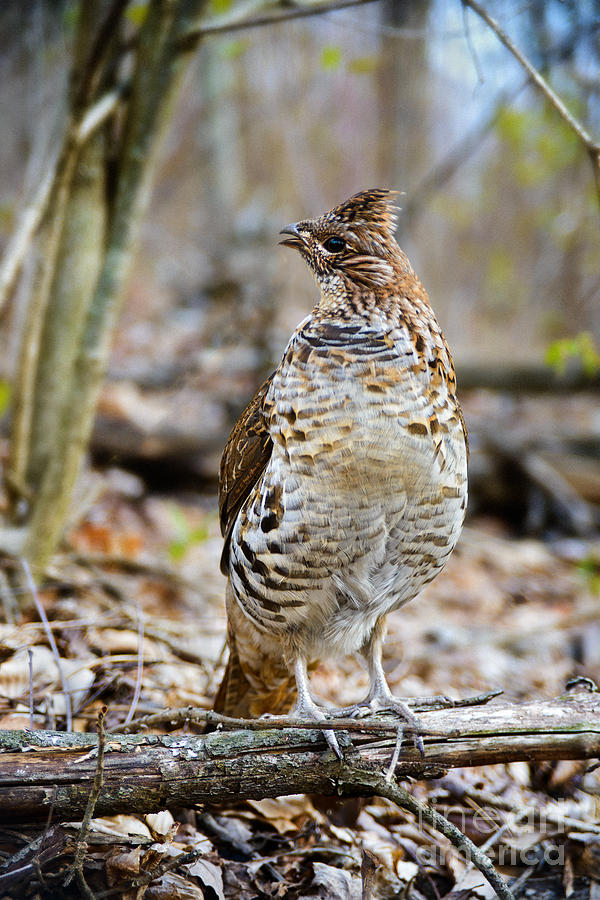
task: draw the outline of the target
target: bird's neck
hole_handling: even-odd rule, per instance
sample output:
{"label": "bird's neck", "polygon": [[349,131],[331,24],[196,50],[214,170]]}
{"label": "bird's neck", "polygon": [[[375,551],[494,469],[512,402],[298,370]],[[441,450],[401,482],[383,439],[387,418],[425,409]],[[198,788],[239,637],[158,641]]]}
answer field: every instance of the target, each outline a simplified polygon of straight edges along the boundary
{"label": "bird's neck", "polygon": [[388,321],[390,326],[396,326],[404,322],[410,322],[413,328],[417,325],[427,327],[427,323],[435,318],[429,302],[428,295],[406,259],[406,265],[394,266],[393,276],[383,285],[376,284],[370,287],[362,283],[358,283],[342,272],[332,274],[318,279],[321,297],[313,313],[314,317],[319,319],[349,321],[353,319]]}

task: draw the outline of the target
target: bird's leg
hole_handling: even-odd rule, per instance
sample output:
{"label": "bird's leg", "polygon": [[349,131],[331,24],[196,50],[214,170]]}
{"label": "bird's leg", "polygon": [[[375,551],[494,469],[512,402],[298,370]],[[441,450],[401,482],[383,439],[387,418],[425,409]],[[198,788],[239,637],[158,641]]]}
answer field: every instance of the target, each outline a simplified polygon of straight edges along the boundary
{"label": "bird's leg", "polygon": [[[387,682],[382,662],[382,650],[385,631],[384,622],[380,620],[360,651],[367,664],[370,684],[368,693],[364,700],[351,706],[328,711],[330,715],[341,716],[345,715],[356,716],[362,714],[365,708],[369,711],[390,710],[394,712],[410,727],[413,744],[423,757],[424,747],[420,732],[422,728],[420,721],[403,701],[393,695]],[[402,726],[399,726],[398,743],[402,740]]]}
{"label": "bird's leg", "polygon": [[[307,671],[306,660],[301,656],[297,656],[294,665],[294,672],[297,689],[297,700],[290,714],[296,717],[305,717],[319,723],[325,721],[325,715],[315,702],[311,694]],[[340,760],[342,755],[336,736],[333,731],[324,729],[323,734],[328,745]]]}
{"label": "bird's leg", "polygon": [[[367,663],[370,681],[370,686],[366,701],[368,706],[374,710],[381,710],[390,709],[403,719],[410,728],[413,743],[420,755],[424,757],[424,749],[422,737],[419,733],[422,727],[419,720],[409,708],[406,703],[393,695],[387,682],[382,662],[382,650],[385,631],[384,624],[379,620],[369,639],[363,647],[361,651]],[[401,727],[399,727],[397,744],[400,744],[402,738]]]}

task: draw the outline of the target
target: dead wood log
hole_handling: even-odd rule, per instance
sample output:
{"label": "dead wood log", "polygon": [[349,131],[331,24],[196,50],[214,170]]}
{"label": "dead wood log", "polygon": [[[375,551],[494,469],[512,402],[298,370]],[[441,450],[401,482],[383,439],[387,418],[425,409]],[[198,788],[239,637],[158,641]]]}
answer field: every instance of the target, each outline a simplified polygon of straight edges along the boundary
{"label": "dead wood log", "polygon": [[589,375],[579,368],[570,369],[561,375],[548,366],[539,364],[481,365],[466,363],[458,366],[458,380],[461,390],[484,388],[518,394],[548,394],[584,392],[597,392],[600,387],[600,371]]}
{"label": "dead wood log", "polygon": [[[363,733],[361,721],[354,724],[350,736],[339,734],[346,758],[340,763],[325,746],[321,733],[313,728],[218,731],[205,735],[107,734],[101,788],[94,815],[155,811],[170,807],[190,807],[200,804],[221,805],[249,798],[274,797],[293,793],[356,796],[373,794],[369,779],[387,768],[395,743],[395,720],[388,718],[369,719],[372,727],[376,720],[381,733]],[[501,763],[520,760],[588,759],[600,756],[600,693],[579,683],[559,699],[522,704],[496,703],[489,706],[426,711],[421,713],[425,752],[422,760],[409,739],[403,741],[395,776],[436,777],[448,768]],[[3,823],[46,821],[51,807],[54,822],[81,819],[97,772],[97,736],[90,734],[41,731],[0,731],[0,807]]]}

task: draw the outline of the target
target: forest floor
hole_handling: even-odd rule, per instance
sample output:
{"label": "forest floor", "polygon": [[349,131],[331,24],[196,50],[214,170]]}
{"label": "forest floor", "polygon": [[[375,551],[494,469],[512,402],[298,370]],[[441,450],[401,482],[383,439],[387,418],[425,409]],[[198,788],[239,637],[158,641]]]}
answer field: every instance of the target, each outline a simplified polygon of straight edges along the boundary
{"label": "forest floor", "polygon": [[[94,731],[99,709],[107,706],[107,731],[135,715],[191,705],[210,708],[223,668],[225,628],[224,579],[218,570],[221,547],[215,496],[162,496],[147,492],[138,477],[113,468],[93,478],[94,500],[71,531],[37,598],[47,616],[60,659],[56,658],[33,596],[24,596],[18,620],[0,627],[0,728],[65,728],[65,700],[61,688],[61,669],[71,694],[74,731]],[[302,795],[241,803],[232,808],[192,809],[92,819],[84,874],[96,897],[156,898],[405,898],[435,900],[493,896],[490,888],[441,836],[382,799],[329,804]],[[550,543],[512,537],[500,520],[481,517],[469,520],[459,544],[443,573],[412,603],[390,617],[384,660],[391,687],[401,696],[447,695],[458,698],[500,687],[508,699],[525,700],[558,696],[571,676],[584,675],[600,682],[599,543],[563,538]],[[456,770],[439,780],[404,782],[409,790],[444,813],[479,845],[489,841],[497,867],[508,879],[519,878],[517,892],[526,897],[600,897],[600,776],[585,761],[542,764],[517,763]],[[0,898],[77,897],[77,887],[63,888],[79,824],[59,826],[70,839],[60,851],[19,875],[14,856],[43,832],[43,828],[3,828],[0,815]],[[312,678],[317,693],[339,704],[364,695],[367,676],[356,659],[322,661]],[[377,868],[372,893],[363,893],[361,870],[365,850],[373,854]],[[133,887],[134,879],[171,859],[174,867],[144,887]],[[200,846],[203,852],[193,863],[177,867],[175,856]]]}

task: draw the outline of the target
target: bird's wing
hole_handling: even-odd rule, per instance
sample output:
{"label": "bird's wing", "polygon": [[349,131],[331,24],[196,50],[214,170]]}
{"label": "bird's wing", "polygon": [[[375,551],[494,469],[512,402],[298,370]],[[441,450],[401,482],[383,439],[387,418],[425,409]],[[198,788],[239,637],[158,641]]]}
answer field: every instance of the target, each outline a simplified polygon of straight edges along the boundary
{"label": "bird's wing", "polygon": [[219,491],[219,511],[221,531],[225,539],[221,562],[221,571],[227,575],[230,536],[238,513],[263,473],[270,459],[273,446],[263,413],[263,404],[265,396],[271,384],[274,372],[264,383],[238,419],[229,437],[221,459]]}

